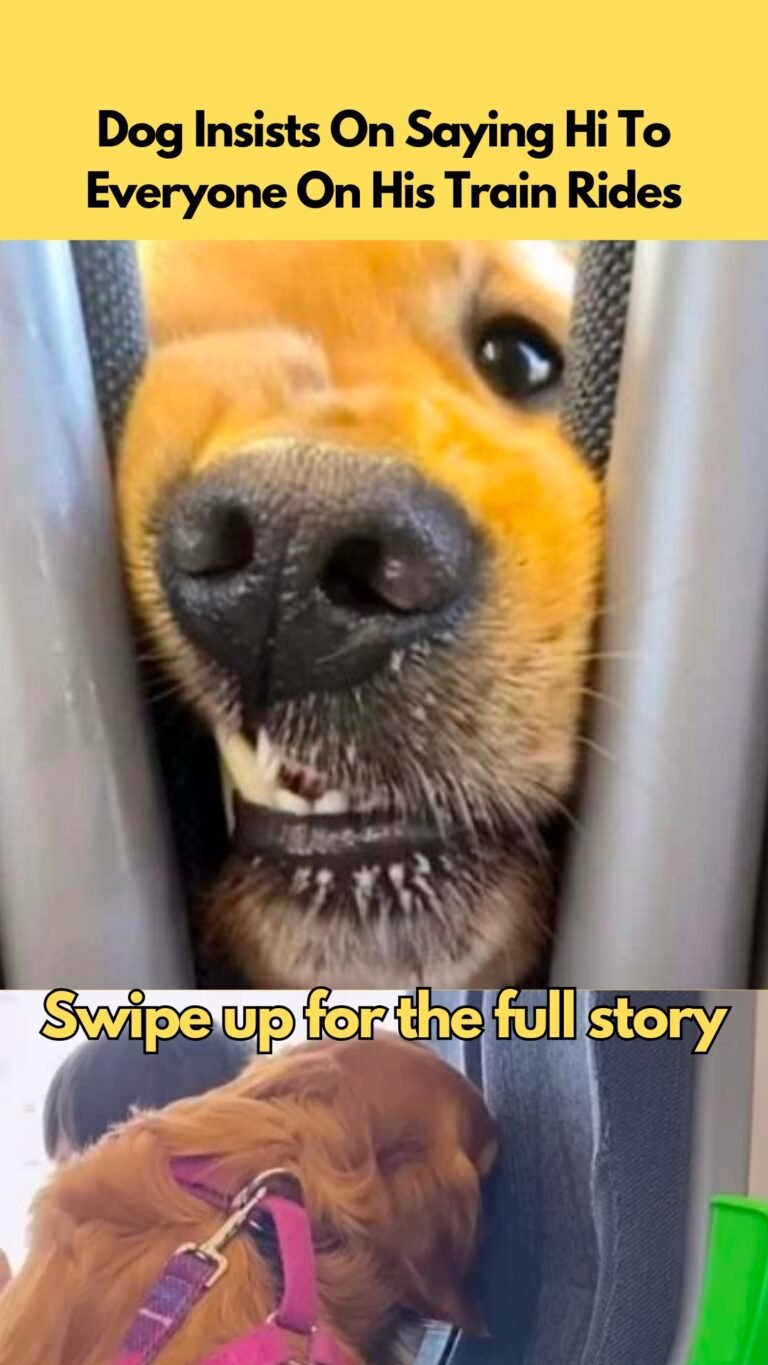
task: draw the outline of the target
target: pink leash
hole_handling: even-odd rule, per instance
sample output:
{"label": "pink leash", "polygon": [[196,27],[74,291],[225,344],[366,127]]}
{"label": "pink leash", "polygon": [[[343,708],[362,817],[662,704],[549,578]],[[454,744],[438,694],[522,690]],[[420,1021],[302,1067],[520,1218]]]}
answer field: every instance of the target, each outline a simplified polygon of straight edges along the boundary
{"label": "pink leash", "polygon": [[223,1249],[241,1232],[257,1233],[266,1214],[274,1225],[284,1286],[279,1306],[263,1324],[206,1357],[205,1365],[296,1365],[296,1345],[287,1334],[306,1338],[307,1348],[303,1356],[306,1365],[349,1365],[348,1356],[331,1332],[317,1325],[317,1292],[315,1259],[309,1219],[304,1206],[294,1200],[269,1191],[277,1176],[293,1178],[286,1171],[267,1171],[231,1197],[203,1178],[215,1164],[214,1159],[180,1158],[170,1164],[177,1183],[226,1215],[212,1237],[197,1245],[188,1243],[178,1248],[148,1292],[126,1334],[113,1365],[150,1365],[180,1328],[197,1303],[217,1283],[229,1266]]}

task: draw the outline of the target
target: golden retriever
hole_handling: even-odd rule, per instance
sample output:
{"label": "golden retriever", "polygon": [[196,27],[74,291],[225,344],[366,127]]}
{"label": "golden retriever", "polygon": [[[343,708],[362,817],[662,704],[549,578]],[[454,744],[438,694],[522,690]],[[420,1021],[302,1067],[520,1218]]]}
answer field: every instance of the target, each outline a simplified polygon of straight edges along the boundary
{"label": "golden retriever", "polygon": [[556,407],[573,267],[551,243],[176,242],[148,244],[144,266],[154,349],[130,411],[119,463],[119,505],[128,575],[138,613],[162,664],[216,739],[232,787],[232,857],[200,911],[202,942],[234,963],[252,986],[519,985],[540,967],[550,934],[553,833],[570,794],[602,536],[599,482],[561,433]]}
{"label": "golden retriever", "polygon": [[[321,1323],[333,1331],[353,1364],[389,1359],[398,1348],[400,1329],[417,1315],[440,1318],[465,1327],[478,1324],[464,1286],[478,1240],[481,1180],[493,1166],[497,1131],[478,1090],[428,1048],[386,1034],[372,1041],[304,1045],[272,1060],[254,1062],[239,1078],[207,1095],[175,1103],[161,1112],[139,1115],[59,1170],[39,1196],[33,1212],[30,1249],[22,1271],[0,1297],[0,1365],[109,1365],[147,1291],[179,1245],[206,1240],[223,1218],[175,1182],[168,1165],[173,1157],[216,1154],[227,1188],[238,1189],[267,1169],[281,1166],[298,1175],[315,1242]],[[206,1293],[161,1354],[163,1365],[194,1365],[267,1318],[277,1304],[273,1270],[249,1237],[239,1237],[228,1246],[229,1271]]]}

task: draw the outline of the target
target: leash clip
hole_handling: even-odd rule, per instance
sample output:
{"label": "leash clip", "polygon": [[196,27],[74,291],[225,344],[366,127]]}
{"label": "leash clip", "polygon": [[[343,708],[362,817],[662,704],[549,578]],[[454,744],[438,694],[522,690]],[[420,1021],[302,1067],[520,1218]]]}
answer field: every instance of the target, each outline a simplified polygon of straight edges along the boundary
{"label": "leash clip", "polygon": [[222,1251],[237,1234],[248,1220],[253,1210],[268,1195],[270,1181],[275,1177],[292,1177],[292,1173],[284,1168],[272,1168],[263,1172],[237,1192],[230,1204],[230,1214],[209,1238],[200,1243],[186,1243],[177,1248],[176,1255],[192,1254],[211,1263],[213,1267],[211,1274],[202,1287],[207,1290],[221,1278],[228,1268],[229,1261]]}

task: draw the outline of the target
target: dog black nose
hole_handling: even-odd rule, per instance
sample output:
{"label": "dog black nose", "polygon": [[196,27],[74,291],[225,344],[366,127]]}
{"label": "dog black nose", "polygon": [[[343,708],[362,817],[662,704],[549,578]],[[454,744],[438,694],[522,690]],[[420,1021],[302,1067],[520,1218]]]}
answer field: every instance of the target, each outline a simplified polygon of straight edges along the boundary
{"label": "dog black nose", "polygon": [[451,630],[473,592],[479,540],[464,511],[450,495],[398,460],[286,445],[231,459],[176,489],[164,510],[159,541],[160,572],[175,621],[186,637],[237,682],[244,700],[255,703],[352,685],[366,678],[396,652]]}

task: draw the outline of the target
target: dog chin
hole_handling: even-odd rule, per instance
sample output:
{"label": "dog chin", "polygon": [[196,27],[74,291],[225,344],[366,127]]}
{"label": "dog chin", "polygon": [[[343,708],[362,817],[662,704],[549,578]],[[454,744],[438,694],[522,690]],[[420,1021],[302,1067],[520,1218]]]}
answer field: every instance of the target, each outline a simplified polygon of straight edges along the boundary
{"label": "dog chin", "polygon": [[493,878],[487,876],[482,889],[446,879],[435,881],[430,896],[404,913],[393,890],[385,885],[377,898],[372,892],[364,915],[351,886],[332,883],[322,872],[302,880],[303,891],[290,890],[294,874],[269,859],[233,855],[209,906],[204,926],[205,946],[215,960],[235,961],[249,986],[307,989],[319,982],[331,988],[410,988],[426,984],[434,988],[531,984],[544,957],[548,935],[546,913],[547,893],[542,872],[523,851],[507,855]]}

